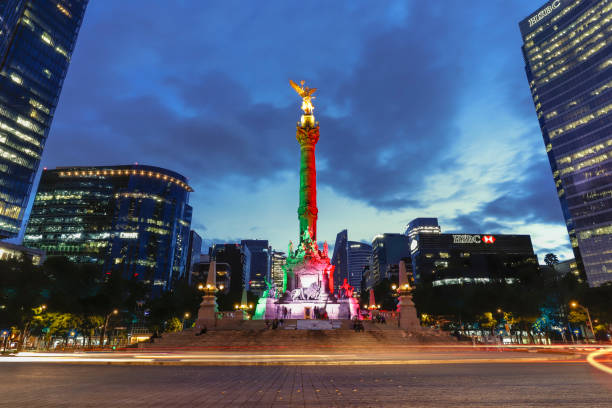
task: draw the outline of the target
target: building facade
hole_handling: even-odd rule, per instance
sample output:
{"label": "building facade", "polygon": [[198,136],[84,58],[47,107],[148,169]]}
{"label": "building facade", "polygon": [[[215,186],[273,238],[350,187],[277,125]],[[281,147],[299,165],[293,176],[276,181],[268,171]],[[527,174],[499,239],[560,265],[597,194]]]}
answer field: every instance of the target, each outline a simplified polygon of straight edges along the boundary
{"label": "building facade", "polygon": [[384,279],[392,279],[391,270],[393,265],[398,265],[400,260],[410,258],[410,252],[409,237],[403,234],[397,233],[386,233],[381,235],[377,235],[372,242],[372,253],[371,278],[368,284],[369,288]]}
{"label": "building facade", "polygon": [[339,286],[341,286],[344,280],[349,278],[348,265],[348,233],[346,228],[337,234],[332,256],[331,260],[331,264],[335,266],[334,273],[334,290],[338,291]]}
{"label": "building facade", "polygon": [[214,244],[209,247],[209,260],[213,259],[218,263],[225,263],[229,265],[230,275],[230,280],[229,291],[234,299],[239,300],[242,294],[244,283],[243,258],[240,244],[236,243],[224,243],[220,244]]}
{"label": "building facade", "polygon": [[361,286],[365,267],[369,264],[372,253],[372,246],[365,243],[354,241],[348,241],[348,280],[349,284],[354,287],[357,294],[361,291]]}
{"label": "building facade", "polygon": [[241,240],[241,249],[243,256],[244,287],[247,291],[251,291],[259,296],[262,294],[267,287],[265,281],[270,279],[268,275],[270,270],[270,258],[269,256],[270,252],[267,240]]}
{"label": "building facade", "polygon": [[438,223],[438,218],[416,218],[409,223],[406,228],[405,235],[412,239],[419,233],[426,233],[439,234],[441,233],[441,229]]}
{"label": "building facade", "polygon": [[270,270],[269,274],[271,281],[275,286],[276,290],[282,292],[283,287],[284,273],[283,267],[285,264],[287,258],[285,252],[274,251],[270,251]]}
{"label": "building facade", "polygon": [[31,190],[38,168],[51,123],[87,4],[87,0],[56,1],[46,0],[0,0],[0,238],[14,237],[18,235]]}
{"label": "building facade", "polygon": [[0,242],[0,260],[4,261],[16,259],[18,260],[30,262],[35,266],[40,266],[45,261],[46,255],[44,251],[37,249],[27,247],[6,242]]}
{"label": "building facade", "polygon": [[201,257],[202,243],[202,239],[199,234],[195,231],[191,229],[189,236],[189,242],[187,254],[187,266],[185,269],[185,273],[189,284],[192,285],[193,283],[192,276],[193,278],[193,268],[196,263],[200,262]]}
{"label": "building facade", "polygon": [[173,281],[184,274],[188,264],[187,253],[192,210],[188,203],[189,192],[193,191],[183,176],[171,171],[157,167],[138,165],[87,167],[69,167],[43,171],[24,239],[24,245],[45,250],[48,256],[62,255],[77,263],[94,263],[102,265],[105,271],[122,271],[125,276],[137,278],[152,286],[154,295],[170,287]]}
{"label": "building facade", "polygon": [[554,0],[547,3],[518,24],[524,42],[522,47],[527,77],[550,165],[578,267],[584,271],[591,286],[597,286],[612,280],[612,46],[610,31],[612,27],[612,4],[607,0]]}
{"label": "building facade", "polygon": [[530,235],[493,235],[471,234],[435,234],[419,233],[414,239],[412,258],[413,262],[413,276],[417,284],[431,283],[433,286],[487,283],[503,281],[509,284],[515,283],[521,275],[528,273],[537,273],[538,267],[537,258],[534,253]]}

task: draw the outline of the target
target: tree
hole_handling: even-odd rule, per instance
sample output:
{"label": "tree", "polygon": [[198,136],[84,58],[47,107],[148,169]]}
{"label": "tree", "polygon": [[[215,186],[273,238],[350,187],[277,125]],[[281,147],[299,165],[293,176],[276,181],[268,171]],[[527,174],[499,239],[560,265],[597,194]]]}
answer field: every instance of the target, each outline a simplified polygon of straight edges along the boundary
{"label": "tree", "polygon": [[175,332],[179,332],[183,329],[183,325],[180,319],[176,317],[172,317],[167,321],[165,327],[166,325],[165,331],[171,333]]}
{"label": "tree", "polygon": [[0,261],[0,328],[16,327],[19,332],[19,347],[20,349],[27,335],[29,327],[37,309],[44,304],[46,300],[44,292],[48,282],[40,267],[33,265],[30,260],[12,259],[5,261]]}
{"label": "tree", "polygon": [[560,262],[559,261],[558,256],[553,253],[547,253],[544,258],[544,261],[547,266],[552,267]]}

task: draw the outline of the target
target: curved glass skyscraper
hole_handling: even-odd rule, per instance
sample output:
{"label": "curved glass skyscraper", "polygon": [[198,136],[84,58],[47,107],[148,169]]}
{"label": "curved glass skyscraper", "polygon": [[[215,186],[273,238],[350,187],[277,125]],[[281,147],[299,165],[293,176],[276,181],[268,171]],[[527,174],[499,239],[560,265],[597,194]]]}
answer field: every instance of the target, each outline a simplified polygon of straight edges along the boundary
{"label": "curved glass skyscraper", "polygon": [[45,250],[48,256],[58,255],[65,256],[76,262],[101,264],[106,271],[122,271],[126,276],[141,279],[153,287],[154,293],[170,286],[187,271],[188,259],[187,252],[192,214],[192,209],[188,204],[189,194],[192,190],[184,176],[158,167],[138,165],[125,166],[69,167],[43,171],[24,239],[24,245]]}

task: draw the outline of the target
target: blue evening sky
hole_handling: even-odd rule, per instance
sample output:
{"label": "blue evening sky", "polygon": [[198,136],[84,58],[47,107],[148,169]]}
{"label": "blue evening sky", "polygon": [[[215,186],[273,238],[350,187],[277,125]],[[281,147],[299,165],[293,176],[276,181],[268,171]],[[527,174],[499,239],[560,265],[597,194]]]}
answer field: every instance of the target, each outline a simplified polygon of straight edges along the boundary
{"label": "blue evening sky", "polygon": [[564,258],[571,257],[569,242],[525,76],[518,22],[542,5],[531,1],[289,1],[103,0],[89,3],[43,158],[43,166],[128,164],[136,162],[164,167],[186,175],[195,189],[190,201],[194,208],[193,226],[208,243],[250,238],[268,239],[275,248],[285,251],[288,241],[297,239],[297,216],[299,149],[295,136],[295,124],[300,114],[298,97],[288,85],[289,78],[318,88],[315,113],[321,125],[321,137],[317,147],[319,226],[319,239],[333,243],[337,232],[347,227],[350,240],[369,241],[378,233],[404,231],[406,223],[416,217],[438,217],[444,232],[531,234],[541,262],[544,253],[552,251]]}

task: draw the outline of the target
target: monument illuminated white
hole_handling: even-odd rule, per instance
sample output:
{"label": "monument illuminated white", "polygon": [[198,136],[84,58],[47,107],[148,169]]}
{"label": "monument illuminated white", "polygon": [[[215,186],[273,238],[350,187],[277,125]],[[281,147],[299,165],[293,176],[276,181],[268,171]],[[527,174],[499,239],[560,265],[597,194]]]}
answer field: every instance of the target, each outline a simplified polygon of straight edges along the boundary
{"label": "monument illuminated white", "polygon": [[316,89],[305,86],[303,80],[299,86],[290,79],[290,83],[302,99],[301,109],[304,111],[297,125],[297,139],[300,145],[301,158],[300,165],[300,181],[298,214],[299,226],[299,241],[297,245],[289,243],[287,260],[283,268],[284,273],[282,290],[277,290],[270,284],[257,304],[254,319],[290,318],[295,319],[306,319],[318,317],[326,317],[330,319],[348,319],[359,316],[359,304],[353,296],[353,289],[346,281],[341,285],[338,293],[334,294],[334,267],[330,262],[327,243],[320,249],[317,243],[317,220],[318,210],[316,200],[316,170],[315,147],[319,139],[319,124],[315,121],[313,100]]}

